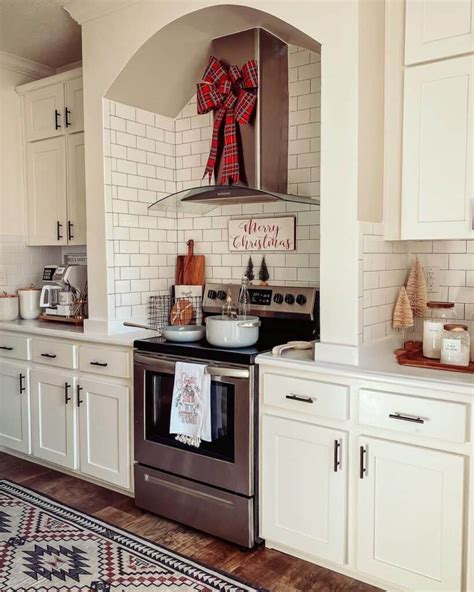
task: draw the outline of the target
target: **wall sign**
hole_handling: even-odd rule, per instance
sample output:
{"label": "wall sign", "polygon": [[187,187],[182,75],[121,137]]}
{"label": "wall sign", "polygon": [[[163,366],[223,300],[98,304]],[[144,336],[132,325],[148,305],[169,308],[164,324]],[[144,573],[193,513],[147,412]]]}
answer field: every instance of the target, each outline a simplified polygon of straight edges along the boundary
{"label": "wall sign", "polygon": [[295,237],[295,227],[296,229],[295,217],[276,217],[274,218],[250,218],[237,220],[233,219],[229,220],[228,227],[229,251],[290,251],[295,250],[296,246]]}

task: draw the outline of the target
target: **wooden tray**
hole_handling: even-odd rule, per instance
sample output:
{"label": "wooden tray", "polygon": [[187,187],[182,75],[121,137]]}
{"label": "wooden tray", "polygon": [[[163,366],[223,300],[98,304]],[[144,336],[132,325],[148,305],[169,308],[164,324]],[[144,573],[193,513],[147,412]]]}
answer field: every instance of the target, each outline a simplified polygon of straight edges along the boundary
{"label": "wooden tray", "polygon": [[447,364],[444,364],[439,360],[424,357],[422,351],[422,341],[406,341],[403,348],[395,350],[395,355],[399,364],[409,366],[442,370],[465,373],[474,373],[474,362],[470,362],[469,366],[459,366]]}
{"label": "wooden tray", "polygon": [[78,326],[82,326],[84,323],[84,317],[67,317],[58,315],[54,315],[40,314],[39,319],[46,322],[52,322],[63,323]]}

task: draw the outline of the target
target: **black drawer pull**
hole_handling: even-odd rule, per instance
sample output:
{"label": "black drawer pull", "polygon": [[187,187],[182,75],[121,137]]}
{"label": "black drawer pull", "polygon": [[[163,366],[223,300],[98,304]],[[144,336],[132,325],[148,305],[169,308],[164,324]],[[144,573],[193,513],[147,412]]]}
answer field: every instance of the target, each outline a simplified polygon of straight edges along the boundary
{"label": "black drawer pull", "polygon": [[65,124],[66,128],[70,127],[71,126],[71,122],[69,118],[70,113],[71,115],[71,111],[70,109],[66,107],[65,110]]}
{"label": "black drawer pull", "polygon": [[0,346],[1,351],[2,350],[9,351],[13,351],[14,349],[13,347],[5,346]]}
{"label": "black drawer pull", "polygon": [[73,230],[74,224],[70,221],[69,220],[67,224],[68,228],[68,240],[73,240],[74,238]]}
{"label": "black drawer pull", "polygon": [[339,458],[339,453],[341,446],[341,444],[339,440],[334,440],[334,472],[338,472],[339,468],[341,465],[340,456]]}
{"label": "black drawer pull", "polygon": [[367,452],[367,450],[364,446],[360,446],[360,471],[359,475],[360,479],[364,479],[364,476],[367,471],[367,469],[365,465],[365,461]]}
{"label": "black drawer pull", "polygon": [[56,108],[55,110],[55,129],[57,130],[61,128],[61,126],[59,122],[60,113]]}
{"label": "black drawer pull", "polygon": [[313,404],[315,402],[314,401],[311,397],[307,397],[301,396],[294,394],[289,394],[285,396],[286,399],[293,400],[301,402]]}
{"label": "black drawer pull", "polygon": [[81,407],[79,406],[84,402],[81,398],[80,394],[83,389],[83,387],[81,387],[78,383],[77,388],[77,407]]}
{"label": "black drawer pull", "polygon": [[54,359],[58,356],[55,354],[43,353],[42,352],[41,357],[43,357],[51,359]]}
{"label": "black drawer pull", "polygon": [[90,365],[101,367],[107,367],[109,363],[105,362],[92,361],[91,360]]}
{"label": "black drawer pull", "polygon": [[19,376],[20,387],[19,390],[20,395],[24,393],[26,391],[26,387],[24,383],[25,377],[25,375],[21,374]]}
{"label": "black drawer pull", "polygon": [[57,239],[58,241],[63,239],[62,230],[62,226],[63,226],[61,222],[59,221],[57,221]]}
{"label": "black drawer pull", "polygon": [[65,382],[64,386],[65,404],[67,405],[71,399],[71,397],[69,394],[69,390],[71,386],[71,385],[66,382]]}
{"label": "black drawer pull", "polygon": [[404,415],[397,413],[393,413],[395,414],[389,414],[389,418],[404,421],[420,424],[424,424],[425,420],[419,417],[410,416]]}

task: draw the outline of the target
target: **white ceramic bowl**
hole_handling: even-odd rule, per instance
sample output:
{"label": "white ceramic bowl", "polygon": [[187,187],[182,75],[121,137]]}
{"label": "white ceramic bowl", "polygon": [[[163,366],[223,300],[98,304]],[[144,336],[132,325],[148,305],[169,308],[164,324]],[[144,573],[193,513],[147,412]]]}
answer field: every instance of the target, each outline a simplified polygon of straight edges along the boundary
{"label": "white ceramic bowl", "polygon": [[14,295],[2,293],[0,296],[0,321],[12,321],[17,319],[19,310],[18,297],[17,295]]}

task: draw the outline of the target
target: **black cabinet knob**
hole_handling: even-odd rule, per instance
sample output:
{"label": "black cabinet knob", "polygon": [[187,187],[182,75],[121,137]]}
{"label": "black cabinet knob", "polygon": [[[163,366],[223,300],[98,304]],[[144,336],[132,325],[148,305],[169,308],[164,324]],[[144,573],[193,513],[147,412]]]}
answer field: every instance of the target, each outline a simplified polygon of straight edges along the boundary
{"label": "black cabinet knob", "polygon": [[216,291],[211,289],[211,290],[208,291],[208,298],[212,300],[216,299],[217,294]]}
{"label": "black cabinet knob", "polygon": [[282,304],[284,302],[284,298],[282,294],[278,293],[276,293],[273,298],[274,302],[278,304]]}
{"label": "black cabinet knob", "polygon": [[295,297],[291,294],[286,294],[285,299],[286,304],[293,305],[295,301]]}
{"label": "black cabinet knob", "polygon": [[306,304],[307,300],[306,296],[302,294],[298,294],[296,298],[296,300],[297,304],[302,305]]}

